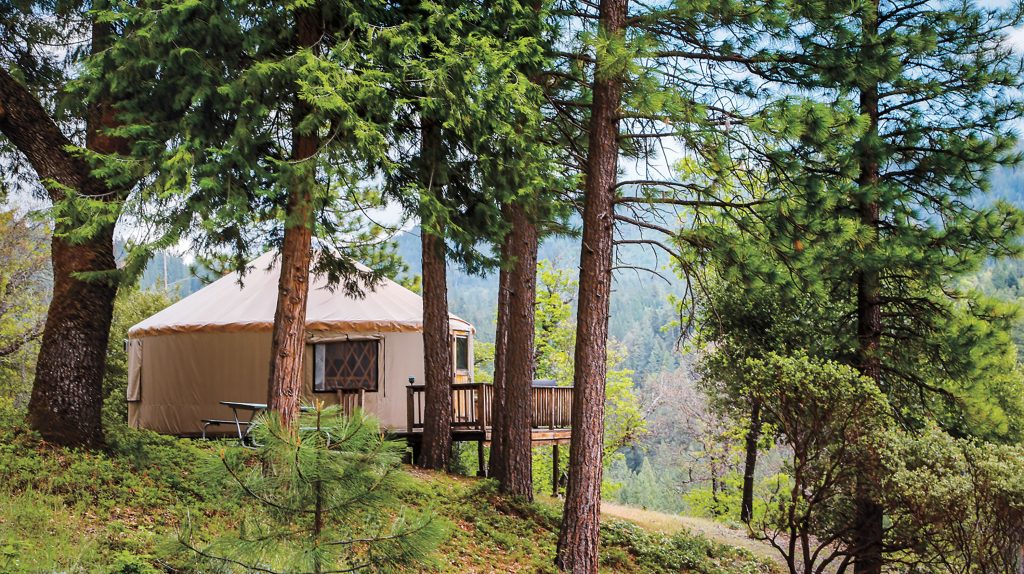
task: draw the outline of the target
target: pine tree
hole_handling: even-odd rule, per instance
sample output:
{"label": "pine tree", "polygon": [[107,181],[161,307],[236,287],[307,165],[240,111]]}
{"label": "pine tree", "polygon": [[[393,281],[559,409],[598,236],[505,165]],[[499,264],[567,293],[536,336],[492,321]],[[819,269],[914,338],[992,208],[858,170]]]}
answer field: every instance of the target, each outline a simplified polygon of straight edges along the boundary
{"label": "pine tree", "polygon": [[[488,254],[480,245],[499,246],[509,225],[501,220],[502,202],[520,192],[529,199],[530,189],[517,189],[514,180],[536,185],[540,178],[524,143],[537,133],[528,127],[540,115],[540,94],[527,72],[527,65],[540,59],[539,38],[522,32],[538,17],[533,7],[514,1],[477,5],[461,3],[431,2],[405,7],[404,41],[393,53],[408,82],[395,84],[394,89],[402,95],[399,119],[391,136],[394,149],[400,150],[386,181],[389,195],[399,200],[410,215],[420,218],[423,258],[426,383],[426,409],[436,413],[450,413],[451,356],[448,336],[446,268],[449,259],[473,274],[495,266],[501,258],[500,247]],[[451,451],[450,422],[444,414],[425,423],[420,464],[433,468],[445,468]],[[412,61],[402,54],[418,54]]]}
{"label": "pine tree", "polygon": [[[953,288],[958,276],[976,268],[984,259],[1018,252],[1022,215],[1008,206],[979,199],[993,167],[1019,163],[1014,136],[1007,124],[1024,111],[1013,95],[1021,84],[1019,59],[1005,43],[1006,32],[1020,20],[1020,13],[947,2],[880,3],[869,0],[841,5],[809,3],[783,8],[756,30],[740,25],[723,26],[717,38],[740,48],[730,56],[746,62],[768,89],[788,94],[792,85],[836,110],[851,109],[859,115],[852,145],[841,140],[824,146],[796,140],[796,147],[778,150],[778,158],[788,158],[791,168],[762,230],[771,259],[752,258],[738,249],[720,248],[724,259],[763,276],[786,272],[802,276],[804,288],[821,293],[856,321],[833,325],[840,360],[856,367],[885,393],[901,426],[912,431],[937,420],[968,433],[992,429],[980,412],[1015,408],[1000,395],[973,384],[981,374],[979,356],[1002,356],[1001,342],[951,336],[963,332],[953,324],[1003,323],[1006,310],[985,316],[992,306]],[[857,572],[879,573],[888,557],[884,547],[899,545],[886,539],[878,457],[869,455],[862,460],[854,535],[846,539]],[[983,378],[996,381],[1006,377],[988,369]]]}
{"label": "pine tree", "polygon": [[[303,357],[306,344],[305,323],[311,262],[313,191],[312,187],[316,185],[316,164],[311,161],[320,147],[319,126],[310,126],[306,123],[312,114],[312,105],[303,99],[296,81],[293,95],[294,103],[291,112],[291,150],[289,161],[300,166],[285,184],[286,195],[278,293],[272,335],[270,372],[268,382],[267,403],[270,410],[279,413],[283,424],[287,427],[297,418],[302,387]],[[302,6],[294,11],[295,52],[310,51],[315,59],[317,47],[324,33],[322,9],[315,2],[310,6]]]}
{"label": "pine tree", "polygon": [[[377,22],[389,15],[385,6],[375,2],[293,4],[259,3],[199,3],[167,1],[158,5],[120,6],[102,16],[133,31],[92,61],[80,89],[116,100],[123,132],[134,135],[133,162],[107,162],[104,168],[146,177],[149,184],[129,206],[130,214],[150,224],[152,236],[130,244],[126,269],[139,271],[154,250],[188,239],[200,256],[226,252],[236,269],[245,271],[248,260],[268,247],[280,248],[280,276],[267,403],[291,422],[298,410],[309,273],[325,274],[330,282],[356,294],[372,286],[390,269],[391,260],[380,256],[381,229],[361,216],[365,209],[381,203],[379,194],[362,183],[387,156],[386,133],[393,108],[373,40]],[[368,257],[376,269],[359,268],[354,261]]]}
{"label": "pine tree", "polygon": [[[544,83],[544,73],[550,69],[550,46],[553,27],[548,24],[548,4],[536,0],[531,2],[508,2],[495,9],[492,22],[505,42],[520,46],[521,55],[516,60],[516,71],[533,84],[524,95],[522,108],[512,119],[514,131],[485,147],[484,184],[493,187],[502,206],[501,211],[508,228],[500,246],[498,321],[496,336],[495,386],[493,395],[492,472],[502,492],[530,499],[533,495],[532,448],[532,384],[536,371],[534,327],[537,280],[537,254],[542,235],[558,225],[566,210],[558,207],[558,197],[575,181],[558,173],[554,113],[544,102],[550,95],[551,88]],[[528,52],[521,51],[526,46],[533,48]]]}
{"label": "pine tree", "polygon": [[[825,41],[801,42],[805,50],[789,59],[798,61],[782,75],[842,101],[854,101],[868,125],[856,144],[829,165],[848,178],[834,189],[834,206],[824,216],[856,230],[843,256],[829,267],[836,282],[844,282],[855,292],[856,366],[887,394],[906,425],[917,426],[921,393],[932,394],[931,383],[961,359],[956,355],[928,366],[928,339],[922,336],[950,309],[944,287],[957,275],[977,267],[984,258],[1016,252],[1022,221],[1020,213],[1003,205],[979,205],[975,193],[986,188],[986,176],[995,165],[1014,165],[1021,160],[1014,148],[1015,139],[1006,122],[1020,116],[1024,109],[1011,94],[1020,87],[1019,59],[1005,43],[1006,31],[1020,19],[1018,14],[978,8],[970,4],[918,3],[882,4],[869,0],[839,11],[819,12],[811,8],[798,11],[798,18],[809,25],[805,32]],[[863,468],[856,533],[850,543],[855,550],[855,572],[877,574],[885,564],[884,516],[870,459]]]}
{"label": "pine tree", "polygon": [[560,569],[584,574],[597,573],[600,517],[600,502],[603,465],[604,411],[609,304],[611,285],[615,195],[619,149],[620,110],[625,71],[616,51],[624,40],[627,12],[627,0],[602,0],[599,11],[600,35],[606,44],[599,49],[596,56],[584,189],[583,224],[577,319],[577,341],[574,359],[574,392],[572,409],[573,433],[570,448],[569,476],[564,505],[563,520],[558,539],[556,564]]}
{"label": "pine tree", "polygon": [[[702,247],[706,241],[699,231],[683,233],[665,221],[679,217],[698,225],[705,219],[704,210],[724,208],[747,209],[752,204],[737,200],[730,183],[743,163],[766,160],[769,154],[732,154],[732,145],[750,150],[763,132],[779,129],[769,118],[788,121],[789,128],[807,121],[784,105],[775,110],[752,97],[743,81],[718,81],[712,72],[738,65],[702,32],[712,28],[702,17],[709,6],[680,3],[658,7],[612,1],[582,8],[570,4],[555,10],[567,19],[565,39],[560,45],[558,75],[574,85],[571,97],[555,102],[566,131],[585,131],[586,151],[571,137],[568,144],[580,172],[585,174],[583,200],[584,210],[573,416],[574,426],[566,503],[557,562],[561,568],[590,572],[597,568],[597,559],[602,429],[599,422],[604,395],[608,307],[613,267],[644,268],[614,257],[615,245],[636,245],[688,265],[673,240]],[[684,150],[681,162],[702,166],[699,174],[666,173],[664,145],[671,143]],[[618,156],[636,160],[637,177],[619,178]],[[746,22],[760,17],[732,3],[724,3],[737,12],[731,18]],[[725,103],[750,99],[758,103],[750,109]]]}
{"label": "pine tree", "polygon": [[[179,536],[179,543],[194,554],[200,564],[266,572],[315,573],[388,569],[421,561],[440,541],[446,529],[439,519],[426,512],[416,512],[402,506],[399,496],[410,485],[400,466],[404,444],[385,439],[376,422],[360,412],[346,418],[337,406],[303,415],[298,430],[275,413],[261,419],[252,432],[260,446],[254,457],[242,448],[222,451],[219,463],[209,471],[221,476],[226,472],[241,501],[242,514],[237,531],[206,541],[195,524],[187,524]],[[252,464],[255,457],[263,464]]]}

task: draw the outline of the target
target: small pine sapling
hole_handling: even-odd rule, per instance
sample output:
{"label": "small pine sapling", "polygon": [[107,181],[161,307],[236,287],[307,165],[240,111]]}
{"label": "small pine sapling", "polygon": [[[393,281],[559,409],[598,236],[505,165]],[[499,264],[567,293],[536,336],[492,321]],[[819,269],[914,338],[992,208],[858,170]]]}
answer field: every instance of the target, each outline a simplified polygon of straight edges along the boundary
{"label": "small pine sapling", "polygon": [[412,510],[401,505],[401,493],[411,487],[400,467],[404,445],[386,438],[375,419],[358,411],[347,418],[338,407],[318,408],[302,416],[298,428],[286,426],[275,412],[259,418],[252,432],[259,447],[255,452],[242,449],[225,449],[216,463],[217,472],[228,475],[240,499],[241,515],[234,531],[206,540],[190,520],[179,536],[179,543],[193,555],[197,562],[229,572],[303,573],[322,574],[336,572],[379,571],[421,560],[440,542],[446,530],[442,521],[428,511]]}

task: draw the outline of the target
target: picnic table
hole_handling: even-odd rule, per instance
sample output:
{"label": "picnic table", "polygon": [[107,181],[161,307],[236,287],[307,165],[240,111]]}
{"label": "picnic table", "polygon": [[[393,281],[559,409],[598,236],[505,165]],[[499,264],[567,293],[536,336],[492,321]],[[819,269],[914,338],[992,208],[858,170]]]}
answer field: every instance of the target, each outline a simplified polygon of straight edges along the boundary
{"label": "picnic table", "polygon": [[[219,403],[232,409],[232,419],[202,419],[202,435],[205,440],[208,426],[223,425],[234,425],[240,442],[244,447],[249,440],[249,435],[253,426],[253,421],[258,414],[267,410],[269,406],[265,403],[226,401],[219,401]],[[313,408],[308,406],[300,406],[300,412],[309,412]],[[248,418],[238,415],[240,411],[249,413]]]}

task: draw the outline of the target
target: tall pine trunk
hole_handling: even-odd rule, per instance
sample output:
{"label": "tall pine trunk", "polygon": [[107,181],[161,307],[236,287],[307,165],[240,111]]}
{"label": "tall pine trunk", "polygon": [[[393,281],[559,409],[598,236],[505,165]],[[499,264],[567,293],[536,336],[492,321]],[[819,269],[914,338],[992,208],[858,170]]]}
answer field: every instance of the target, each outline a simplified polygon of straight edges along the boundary
{"label": "tall pine trunk", "polygon": [[[855,574],[881,574],[883,564],[884,510],[873,494],[872,481],[876,473],[873,456],[862,462],[863,469],[858,475],[853,544]],[[859,189],[857,205],[862,224],[870,229],[872,239],[869,249],[877,248],[880,216],[880,208],[876,196],[880,173],[877,145],[879,116],[878,87],[875,82],[860,87],[860,112],[869,119],[869,127],[859,144],[860,172],[858,182]],[[869,264],[860,270],[857,277],[857,348],[858,370],[881,387],[881,365],[880,348],[882,329],[882,306],[880,273]],[[878,6],[876,0],[866,6],[863,18],[863,32],[867,43],[873,42],[877,34]]]}
{"label": "tall pine trunk", "polygon": [[[452,394],[453,364],[447,297],[446,259],[443,221],[429,219],[429,215],[424,209],[421,228],[423,304],[423,332],[425,379],[424,420],[420,466],[438,470],[447,469],[451,453]],[[423,193],[439,196],[441,187],[440,174],[442,157],[439,124],[425,117],[422,128],[421,157],[423,168]]]}
{"label": "tall pine trunk", "polygon": [[761,404],[759,399],[753,398],[751,402],[750,422],[745,442],[744,474],[741,503],[741,522],[748,523],[752,520],[754,488],[758,448],[762,427],[760,417]]}
{"label": "tall pine trunk", "polygon": [[[48,440],[65,445],[98,446],[103,443],[101,413],[103,401],[102,382],[117,284],[113,243],[114,223],[104,225],[85,240],[71,241],[64,235],[77,225],[59,222],[55,223],[51,249],[54,287],[42,338],[29,408],[29,424]],[[125,191],[112,189],[92,177],[88,164],[66,152],[71,144],[35,99],[4,71],[0,71],[0,128],[28,159],[42,180],[50,179],[79,195],[109,201],[121,201]],[[128,142],[108,135],[103,130],[116,126],[115,113],[108,101],[90,104],[86,119],[86,148],[104,154],[127,152]],[[93,21],[90,49],[95,53],[109,46],[113,30],[109,25]],[[65,189],[47,185],[50,197],[55,203],[65,198]],[[101,274],[90,278],[79,274]]]}
{"label": "tall pine trunk", "polygon": [[[285,425],[291,425],[299,414],[305,342],[305,323],[308,295],[311,257],[313,188],[316,184],[315,162],[310,159],[316,154],[320,142],[317,133],[301,133],[298,126],[311,112],[311,105],[296,95],[292,120],[292,159],[296,164],[289,184],[284,235],[281,256],[277,302],[272,337],[270,374],[268,386],[268,403],[270,410],[277,412]],[[310,48],[318,42],[322,34],[322,24],[319,10],[314,7],[302,9],[296,13],[296,39],[298,48]]]}
{"label": "tall pine trunk", "polygon": [[[557,547],[556,566],[577,574],[589,574],[598,572],[598,565],[606,371],[606,360],[613,249],[614,202],[618,154],[619,110],[622,94],[622,77],[603,68],[607,64],[599,53],[594,79],[584,194],[583,231],[580,266],[572,419],[573,430],[570,448],[569,475],[562,522]],[[623,36],[629,0],[601,0],[599,24],[609,37]]]}
{"label": "tall pine trunk", "polygon": [[538,238],[537,227],[521,204],[514,203],[509,206],[512,227],[508,244],[512,265],[508,275],[507,313],[505,343],[502,417],[494,429],[494,437],[500,437],[502,446],[498,456],[502,459],[498,466],[501,472],[495,475],[502,492],[533,500],[532,470],[532,383],[534,371],[534,331]]}
{"label": "tall pine trunk", "polygon": [[[510,243],[513,235],[509,232],[505,236],[501,249],[501,260],[503,264],[499,272],[499,277],[494,362],[494,370],[491,420],[493,429],[502,428],[503,424],[505,397],[506,363],[505,359],[508,337],[508,303],[510,287],[509,283],[511,275],[506,266],[510,258]],[[504,476],[504,437],[502,432],[492,432],[488,473],[490,477]],[[507,206],[503,206],[502,211],[507,220],[511,218]]]}

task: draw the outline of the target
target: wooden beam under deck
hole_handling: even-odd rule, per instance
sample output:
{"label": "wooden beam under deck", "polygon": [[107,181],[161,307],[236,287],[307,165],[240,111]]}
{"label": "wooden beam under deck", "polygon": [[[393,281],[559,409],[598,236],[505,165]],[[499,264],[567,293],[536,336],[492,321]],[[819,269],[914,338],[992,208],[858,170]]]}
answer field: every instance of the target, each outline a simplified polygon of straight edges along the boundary
{"label": "wooden beam under deck", "polygon": [[[535,429],[531,429],[531,440],[533,446],[561,444],[569,444],[571,437],[571,429]],[[481,441],[488,447],[491,440],[491,428],[485,430],[452,428],[452,440],[456,442],[472,442]],[[421,440],[422,430],[417,428],[412,431],[395,429],[389,433],[396,438],[403,438],[415,441]]]}

